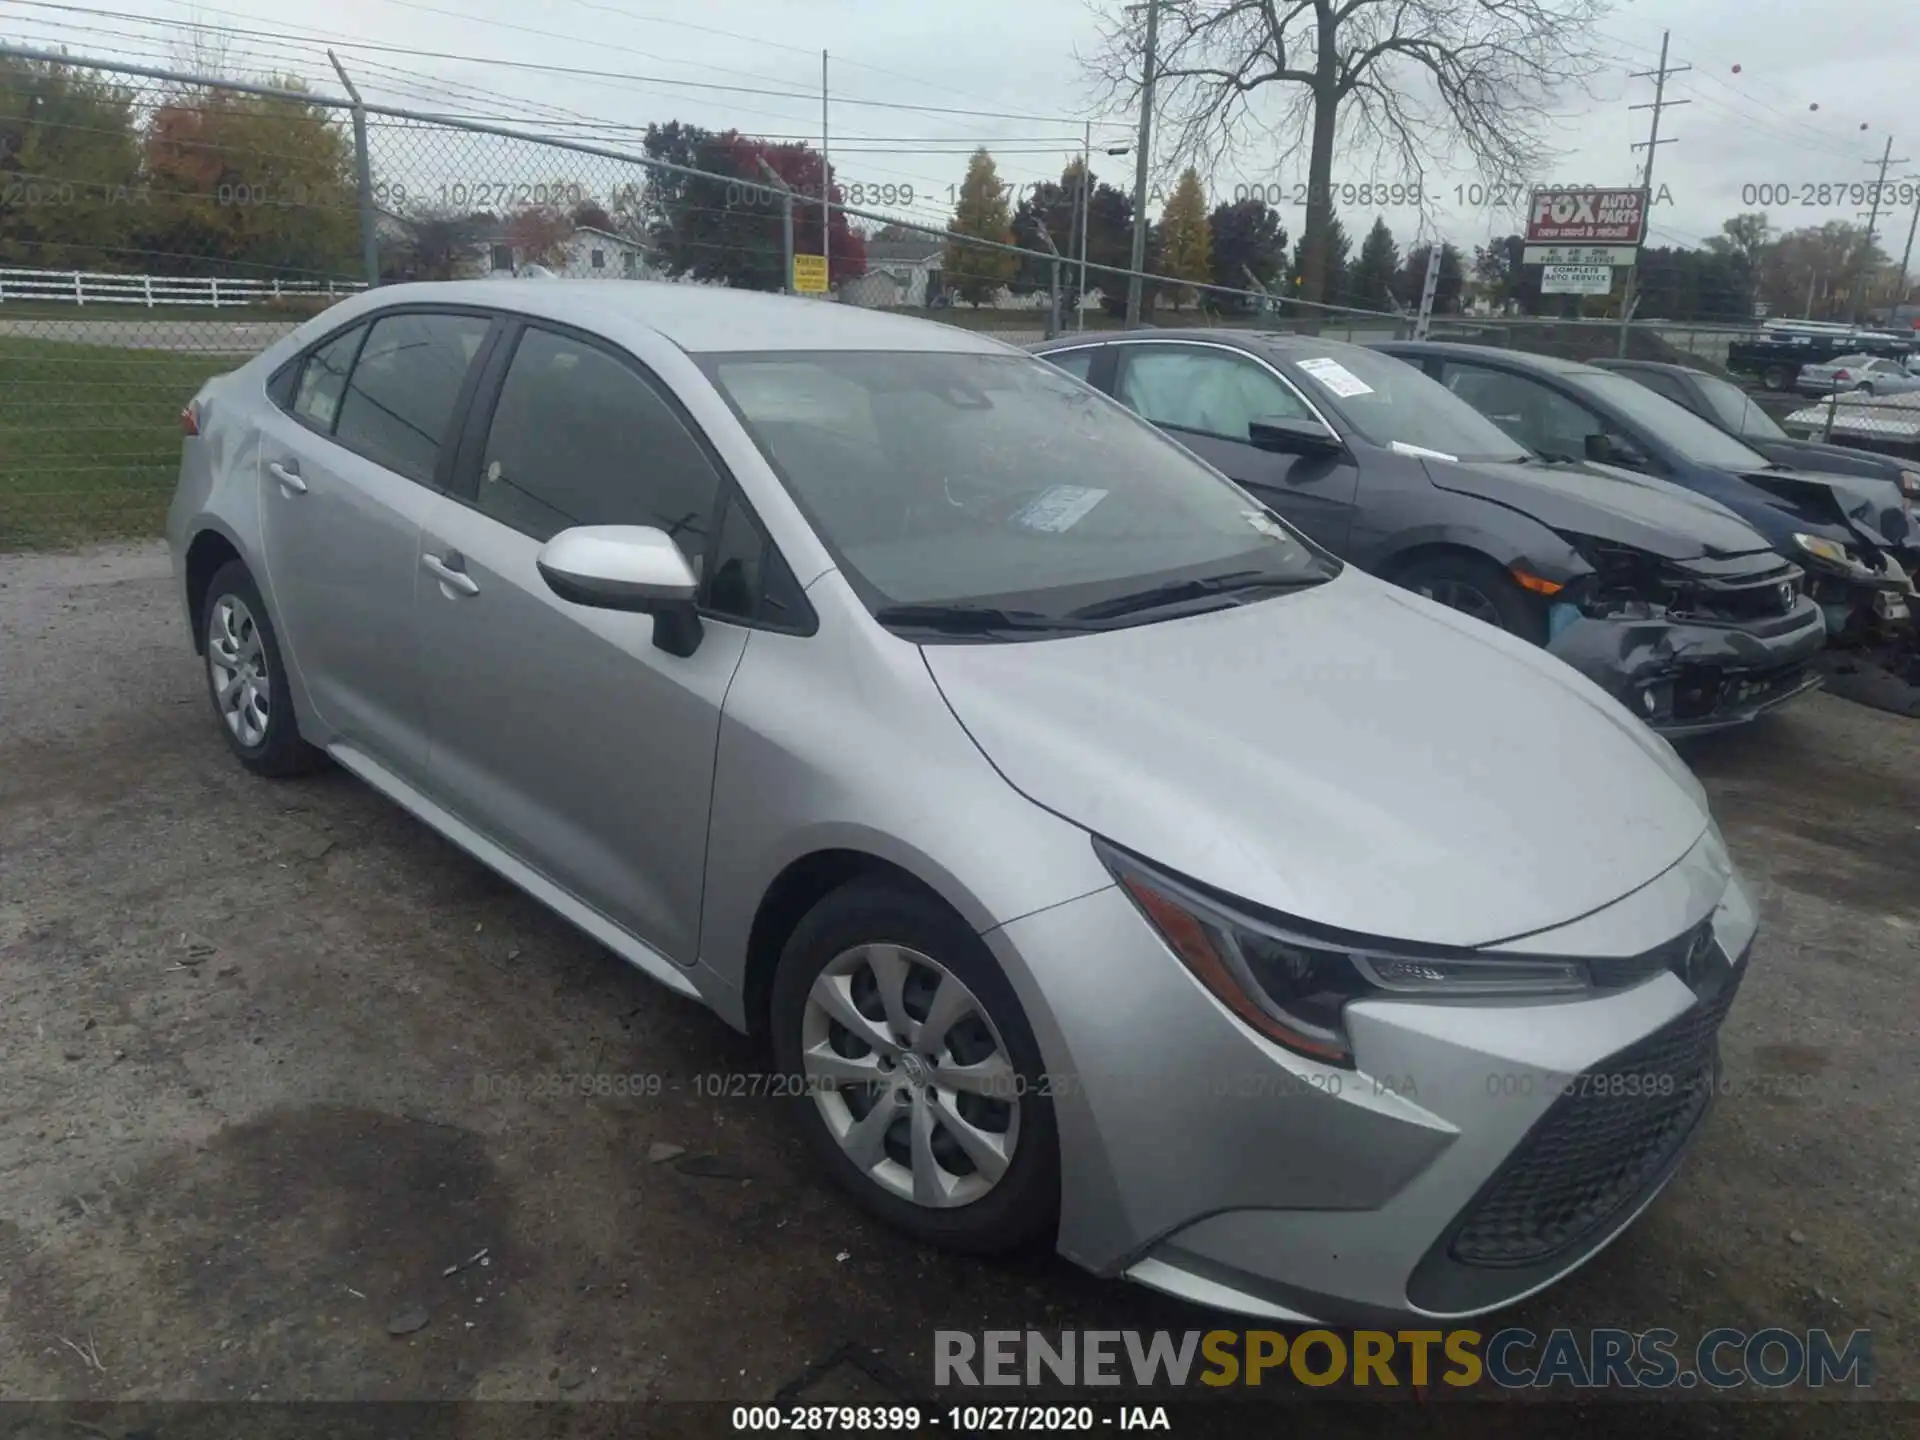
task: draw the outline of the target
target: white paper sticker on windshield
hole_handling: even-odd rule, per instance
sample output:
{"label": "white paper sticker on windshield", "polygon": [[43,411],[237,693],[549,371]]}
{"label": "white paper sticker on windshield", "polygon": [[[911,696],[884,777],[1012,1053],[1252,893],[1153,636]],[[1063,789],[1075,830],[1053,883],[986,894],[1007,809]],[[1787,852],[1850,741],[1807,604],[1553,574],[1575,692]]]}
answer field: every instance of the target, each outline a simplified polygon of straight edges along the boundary
{"label": "white paper sticker on windshield", "polygon": [[1057,485],[1047,489],[1011,517],[1012,523],[1034,530],[1057,533],[1067,530],[1093,509],[1109,492],[1104,489],[1066,485]]}
{"label": "white paper sticker on windshield", "polygon": [[1299,368],[1310,374],[1337,396],[1347,398],[1373,393],[1373,389],[1339,362],[1329,357],[1318,357],[1298,361]]}

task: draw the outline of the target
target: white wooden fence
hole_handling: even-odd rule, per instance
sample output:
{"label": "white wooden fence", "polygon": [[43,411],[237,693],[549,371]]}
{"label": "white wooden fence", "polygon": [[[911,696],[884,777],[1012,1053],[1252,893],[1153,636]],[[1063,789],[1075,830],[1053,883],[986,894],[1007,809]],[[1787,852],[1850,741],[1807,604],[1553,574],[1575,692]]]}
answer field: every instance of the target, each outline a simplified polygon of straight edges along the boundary
{"label": "white wooden fence", "polygon": [[140,274],[0,268],[0,311],[7,302],[27,299],[85,305],[185,306],[217,309],[261,303],[284,297],[343,296],[365,288],[363,281],[292,281],[218,277],[161,276]]}

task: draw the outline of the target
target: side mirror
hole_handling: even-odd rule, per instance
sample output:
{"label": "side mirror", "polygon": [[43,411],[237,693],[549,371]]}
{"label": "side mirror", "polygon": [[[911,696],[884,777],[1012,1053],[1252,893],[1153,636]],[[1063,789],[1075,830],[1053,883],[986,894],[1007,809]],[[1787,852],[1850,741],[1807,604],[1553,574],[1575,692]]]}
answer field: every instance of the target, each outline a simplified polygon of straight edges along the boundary
{"label": "side mirror", "polygon": [[1251,421],[1248,428],[1248,441],[1256,448],[1264,451],[1305,456],[1339,453],[1344,447],[1339,437],[1317,420],[1289,418]]}
{"label": "side mirror", "polygon": [[1586,434],[1584,442],[1586,457],[1589,461],[1630,469],[1644,469],[1648,463],[1647,457],[1631,440],[1602,432]]}
{"label": "side mirror", "polygon": [[604,525],[570,527],[549,538],[536,558],[537,568],[551,590],[563,600],[584,606],[651,615],[655,618],[654,645],[681,658],[695,653],[702,636],[702,626],[693,602],[699,582],[673,540],[656,527]]}

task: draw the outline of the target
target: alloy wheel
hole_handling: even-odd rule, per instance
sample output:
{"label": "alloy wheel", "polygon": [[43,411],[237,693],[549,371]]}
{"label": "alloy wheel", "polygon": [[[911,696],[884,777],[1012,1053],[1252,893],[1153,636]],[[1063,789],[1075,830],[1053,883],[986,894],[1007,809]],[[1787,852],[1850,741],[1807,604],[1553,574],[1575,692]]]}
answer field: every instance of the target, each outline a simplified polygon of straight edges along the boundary
{"label": "alloy wheel", "polygon": [[834,1141],[861,1172],[884,1189],[920,1206],[941,1209],[968,1205],[990,1192],[1008,1172],[1020,1137],[1019,1082],[1006,1045],[977,997],[954,973],[929,956],[906,947],[872,942],[844,951],[825,966],[810,987],[802,1017],[801,1058],[809,1091]]}
{"label": "alloy wheel", "polygon": [[234,738],[247,750],[263,744],[271,716],[271,687],[263,641],[258,624],[245,602],[232,594],[221,595],[212,608],[206,647],[208,664],[218,709]]}

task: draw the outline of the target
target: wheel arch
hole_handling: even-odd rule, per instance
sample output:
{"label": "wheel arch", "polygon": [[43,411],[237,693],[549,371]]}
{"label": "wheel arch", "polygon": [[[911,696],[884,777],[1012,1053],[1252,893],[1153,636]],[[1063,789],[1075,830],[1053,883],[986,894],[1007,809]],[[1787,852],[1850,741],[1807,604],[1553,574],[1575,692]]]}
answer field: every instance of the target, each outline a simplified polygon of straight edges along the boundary
{"label": "wheel arch", "polygon": [[741,976],[742,1015],[749,1034],[763,1041],[768,1033],[773,979],[787,941],[804,916],[829,894],[857,880],[872,878],[895,881],[955,915],[968,929],[979,930],[973,920],[939,888],[905,866],[871,851],[841,845],[812,850],[788,862],[763,891],[750,925]]}
{"label": "wheel arch", "polygon": [[[214,577],[223,566],[236,561],[251,568],[238,544],[222,528],[208,524],[199,529],[186,549],[183,565],[185,600],[195,654],[205,653],[204,612],[208,590]],[[260,584],[257,575],[253,583]]]}

